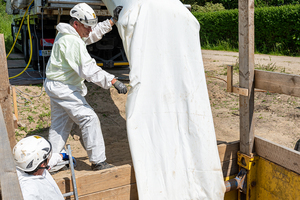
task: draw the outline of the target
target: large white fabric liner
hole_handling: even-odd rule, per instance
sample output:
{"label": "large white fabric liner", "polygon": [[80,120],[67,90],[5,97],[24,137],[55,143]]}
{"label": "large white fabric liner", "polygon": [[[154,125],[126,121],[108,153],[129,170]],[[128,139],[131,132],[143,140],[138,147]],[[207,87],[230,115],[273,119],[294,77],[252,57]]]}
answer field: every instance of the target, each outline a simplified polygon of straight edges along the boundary
{"label": "large white fabric liner", "polygon": [[103,0],[111,13],[116,6],[122,5],[123,9],[119,16],[118,28],[131,67],[130,76],[130,83],[132,87],[129,93],[126,106],[127,128],[129,141],[135,172],[140,200],[157,200],[164,199],[168,200],[203,199],[219,200],[224,198],[225,189],[217,147],[203,64],[199,36],[199,23],[183,4],[178,0]]}

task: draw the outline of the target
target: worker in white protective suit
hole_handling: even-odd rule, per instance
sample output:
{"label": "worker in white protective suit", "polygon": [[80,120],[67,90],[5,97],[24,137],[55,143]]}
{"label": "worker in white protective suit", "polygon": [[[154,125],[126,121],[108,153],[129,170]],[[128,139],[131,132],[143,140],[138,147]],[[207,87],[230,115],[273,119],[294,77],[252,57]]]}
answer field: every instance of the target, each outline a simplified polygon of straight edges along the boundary
{"label": "worker in white protective suit", "polygon": [[122,10],[121,6],[116,7],[113,12],[113,17],[109,20],[98,23],[98,20],[93,9],[85,3],[79,3],[72,8],[70,12],[71,19],[70,24],[60,23],[57,26],[58,34],[53,45],[52,52],[46,68],[46,80],[44,85],[45,89],[51,100],[51,126],[49,132],[49,140],[53,146],[53,152],[58,153],[62,151],[65,145],[74,122],[81,128],[83,142],[91,163],[92,170],[99,170],[114,167],[106,162],[105,147],[99,119],[93,109],[87,102],[84,97],[87,93],[87,89],[84,83],[84,79],[108,90],[113,84],[119,93],[126,94],[127,90],[126,86],[121,82],[115,79],[114,75],[108,73],[96,65],[96,61],[92,59],[87,50],[86,45],[96,42],[101,39],[103,35],[112,30],[112,26],[117,22],[119,14]]}
{"label": "worker in white protective suit", "polygon": [[56,183],[48,171],[48,169],[52,167],[62,160],[64,155],[56,153],[52,153],[52,148],[51,143],[42,137],[34,135],[24,138],[17,143],[13,149],[13,154],[16,165],[20,186],[23,196],[23,200],[63,200],[64,198],[61,192]]}

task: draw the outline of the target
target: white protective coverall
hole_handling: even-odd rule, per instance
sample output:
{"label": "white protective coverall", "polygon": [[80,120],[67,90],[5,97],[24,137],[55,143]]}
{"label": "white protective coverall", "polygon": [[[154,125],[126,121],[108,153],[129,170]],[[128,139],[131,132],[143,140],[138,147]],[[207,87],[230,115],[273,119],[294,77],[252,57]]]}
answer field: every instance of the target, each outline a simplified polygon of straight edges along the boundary
{"label": "white protective coverall", "polygon": [[111,13],[116,6],[123,6],[117,25],[131,69],[129,73],[131,89],[128,95],[126,106],[127,132],[136,176],[139,198],[141,200],[219,200],[224,199],[225,186],[218,152],[216,138],[204,71],[199,34],[200,26],[197,20],[185,6],[178,0],[103,0]]}
{"label": "white protective coverall", "polygon": [[[49,170],[44,170],[43,174],[41,175],[30,175],[18,169],[17,168],[17,173],[22,193],[23,197],[24,200],[64,200],[64,198],[61,192],[56,183],[48,171]],[[51,158],[48,164],[51,168],[52,167],[62,160],[60,155],[57,153],[53,153]]]}
{"label": "white protective coverall", "polygon": [[96,61],[90,56],[86,48],[86,45],[100,40],[104,34],[112,30],[109,20],[103,22],[99,22],[89,35],[89,38],[82,39],[76,31],[71,25],[64,23],[59,23],[57,26],[58,34],[53,45],[52,52],[46,68],[46,74],[47,78],[44,84],[45,90],[49,96],[51,101],[51,126],[49,132],[49,140],[53,147],[53,152],[57,153],[61,152],[65,145],[74,121],[80,128],[82,133],[82,137],[90,162],[95,164],[106,160],[105,151],[105,147],[99,119],[93,109],[86,101],[84,97],[87,93],[87,89],[84,83],[84,80],[95,83],[105,89],[111,88],[114,76],[106,72],[96,65]]}

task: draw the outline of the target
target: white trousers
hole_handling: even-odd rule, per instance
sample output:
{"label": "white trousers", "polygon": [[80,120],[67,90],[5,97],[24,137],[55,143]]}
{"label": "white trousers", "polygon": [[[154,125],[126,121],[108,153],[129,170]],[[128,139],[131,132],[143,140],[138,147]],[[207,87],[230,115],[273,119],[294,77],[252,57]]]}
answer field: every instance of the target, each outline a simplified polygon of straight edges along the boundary
{"label": "white trousers", "polygon": [[91,163],[95,163],[102,162],[106,160],[105,151],[105,146],[101,129],[100,121],[97,115],[94,111],[92,107],[87,103],[85,99],[82,95],[82,91],[75,86],[63,84],[63,83],[46,79],[44,86],[46,92],[50,98],[51,102],[51,126],[49,132],[49,141],[51,142],[53,149],[53,153],[58,153],[62,151],[66,143],[74,122],[78,125],[81,130],[83,142]]}

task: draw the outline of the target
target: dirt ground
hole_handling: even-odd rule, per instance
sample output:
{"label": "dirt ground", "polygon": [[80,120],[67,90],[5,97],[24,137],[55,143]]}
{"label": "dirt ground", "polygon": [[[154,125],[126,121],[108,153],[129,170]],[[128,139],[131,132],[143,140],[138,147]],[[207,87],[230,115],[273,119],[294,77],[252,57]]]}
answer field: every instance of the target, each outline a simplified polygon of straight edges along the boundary
{"label": "dirt ground", "polygon": [[[234,65],[235,69],[238,64],[238,53],[232,52],[202,50],[205,71],[207,76],[207,83],[218,143],[225,142],[229,142],[239,140],[239,98],[237,94],[229,93],[226,92],[226,65]],[[274,142],[293,149],[295,144],[300,137],[300,105],[299,98],[285,95],[276,94],[265,92],[255,92],[255,134],[263,137]],[[89,92],[86,98],[89,103],[94,109],[100,118],[106,149],[107,162],[117,165],[127,164],[131,164],[131,158],[126,129],[126,122],[125,107],[127,95],[118,94],[114,88],[105,90],[91,83],[86,83]],[[50,102],[48,97],[42,89],[42,85],[36,85],[32,86],[17,86],[18,96],[19,127],[16,131],[16,139],[19,140],[26,136],[35,134],[45,136],[47,139],[49,127],[51,123],[50,112]],[[260,69],[299,75],[300,67],[299,69],[300,58],[287,57],[281,56],[255,55],[255,67]],[[73,155],[77,160],[78,165],[75,173],[79,173],[91,170],[87,155],[82,144],[80,131],[77,125],[74,125],[68,141],[71,146]],[[108,71],[121,77],[123,81],[130,89],[128,78],[129,69],[118,70],[114,69]],[[234,85],[238,85],[238,71],[234,69]],[[64,172],[58,172],[54,177],[62,176]]]}

